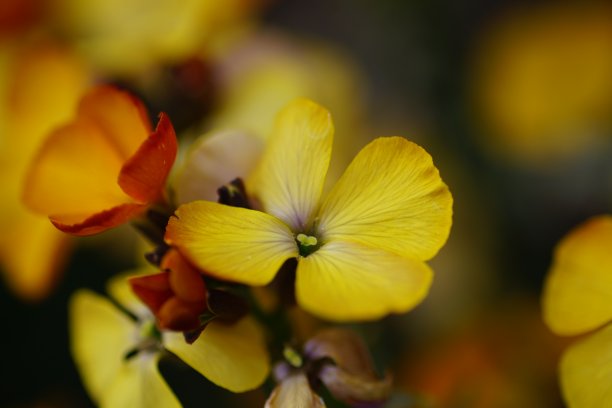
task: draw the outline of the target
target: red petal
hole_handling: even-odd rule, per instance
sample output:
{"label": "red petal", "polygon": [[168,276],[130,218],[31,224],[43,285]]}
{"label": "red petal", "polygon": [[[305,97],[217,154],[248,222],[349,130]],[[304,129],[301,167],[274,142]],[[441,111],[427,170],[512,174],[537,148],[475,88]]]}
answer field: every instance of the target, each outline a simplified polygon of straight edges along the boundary
{"label": "red petal", "polygon": [[187,302],[198,302],[204,305],[206,304],[206,288],[201,275],[192,265],[188,263],[182,255],[176,250],[172,248],[164,257],[161,264],[162,270],[169,270],[169,281],[172,291],[181,299]]}
{"label": "red petal", "polygon": [[82,219],[75,219],[74,217],[52,216],[50,218],[51,222],[60,230],[67,233],[78,236],[84,236],[96,234],[124,223],[135,217],[145,210],[147,206],[140,204],[131,204],[123,204]]}
{"label": "red petal", "polygon": [[199,315],[203,311],[200,306],[192,303],[182,301],[176,297],[173,297],[163,304],[157,315],[159,326],[164,329],[176,331],[189,331],[194,330],[200,327]]}
{"label": "red petal", "polygon": [[161,112],[156,130],[146,139],[136,152],[123,166],[119,175],[118,182],[123,191],[134,199],[144,203],[152,203],[161,197],[166,180],[177,154],[177,142],[174,129],[167,115]]}
{"label": "red petal", "polygon": [[156,274],[136,277],[128,279],[133,291],[143,303],[147,305],[152,312],[156,314],[162,306],[165,303],[173,296],[169,286],[168,278],[168,274],[164,272]]}

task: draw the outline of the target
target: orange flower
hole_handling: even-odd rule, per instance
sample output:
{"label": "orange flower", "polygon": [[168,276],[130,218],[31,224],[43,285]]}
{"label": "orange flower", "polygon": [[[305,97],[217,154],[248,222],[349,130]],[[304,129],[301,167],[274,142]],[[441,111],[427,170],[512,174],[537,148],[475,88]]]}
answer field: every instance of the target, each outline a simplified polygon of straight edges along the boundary
{"label": "orange flower", "polygon": [[176,157],[177,141],[171,122],[165,114],[160,114],[157,128],[153,131],[142,103],[128,94],[109,86],[101,86],[92,89],[82,98],[75,119],[51,133],[33,160],[26,179],[24,197],[25,204],[35,211],[49,216],[52,223],[62,231],[81,236],[94,234],[119,225],[142,213],[149,205],[163,200],[163,191],[168,174]]}
{"label": "orange flower", "polygon": [[[11,290],[23,300],[39,301],[49,294],[59,280],[70,245],[70,239],[51,225],[45,217],[32,213],[26,209],[21,200],[23,187],[29,164],[47,135],[54,129],[71,118],[82,96],[90,85],[91,78],[86,66],[71,51],[51,43],[7,41],[0,46],[0,184],[0,222],[3,232],[0,242],[0,276]],[[0,9],[0,26],[2,26],[2,13]]]}
{"label": "orange flower", "polygon": [[134,292],[149,308],[155,315],[160,328],[168,330],[181,331],[197,330],[200,326],[199,316],[206,310],[207,305],[206,300],[207,296],[205,284],[199,271],[190,265],[177,251],[172,249],[164,257],[160,266],[163,272],[157,274],[138,276],[130,279],[130,284]]}

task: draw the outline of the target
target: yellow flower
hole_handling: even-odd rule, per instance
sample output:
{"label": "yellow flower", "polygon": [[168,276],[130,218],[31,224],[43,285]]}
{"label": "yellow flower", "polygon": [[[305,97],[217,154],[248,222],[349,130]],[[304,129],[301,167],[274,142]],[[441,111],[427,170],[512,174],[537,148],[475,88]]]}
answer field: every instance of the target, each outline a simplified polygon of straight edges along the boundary
{"label": "yellow flower", "polygon": [[251,33],[244,41],[238,42],[219,57],[221,78],[219,94],[220,106],[213,114],[210,125],[217,129],[238,129],[265,139],[272,133],[276,113],[296,98],[303,97],[316,101],[334,112],[334,124],[337,134],[328,172],[327,188],[340,176],[350,160],[367,141],[363,80],[357,66],[338,50],[319,43],[311,43],[293,38],[287,33],[260,30]]}
{"label": "yellow flower", "polygon": [[612,394],[612,324],[608,324],[612,318],[612,215],[602,215],[591,219],[569,233],[558,245],[555,251],[553,263],[545,285],[543,297],[543,312],[546,323],[556,333],[562,335],[576,335],[598,330],[571,346],[564,354],[560,366],[560,378],[564,396],[570,408],[592,408],[608,406]]}
{"label": "yellow flower", "polygon": [[180,407],[179,402],[159,373],[157,363],[164,348],[170,351],[214,383],[237,393],[255,388],[268,376],[269,364],[263,333],[253,320],[247,317],[231,325],[214,321],[209,323],[198,339],[191,345],[186,343],[182,333],[174,332],[160,332],[155,328],[154,318],[132,293],[124,276],[112,280],[108,290],[116,302],[137,316],[137,322],[130,318],[106,298],[84,289],[77,292],[73,297],[70,304],[71,350],[86,388],[94,401],[102,407],[120,408],[125,407]]}
{"label": "yellow flower", "polygon": [[482,116],[484,127],[482,134],[488,147],[498,154],[513,159],[525,160],[532,165],[545,164],[575,155],[584,149],[598,145],[609,127],[612,104],[612,43],[612,8],[603,2],[554,2],[509,13],[482,36],[484,40],[477,51],[472,74],[476,107]]}
{"label": "yellow flower", "polygon": [[309,100],[298,99],[281,111],[259,166],[249,183],[249,190],[266,212],[227,206],[212,202],[198,201],[182,205],[168,224],[166,239],[196,265],[215,277],[256,286],[268,284],[287,259],[298,258],[296,276],[296,298],[299,305],[311,313],[333,320],[375,319],[392,312],[405,312],[420,302],[427,293],[433,273],[424,261],[434,256],[448,237],[452,215],[452,197],[429,156],[422,148],[400,137],[378,138],[362,149],[324,200],[321,196],[332,149],[333,126],[329,112]]}
{"label": "yellow flower", "polygon": [[358,69],[339,53],[321,46],[293,40],[287,35],[260,30],[251,32],[242,41],[238,41],[218,55],[219,87],[219,104],[206,121],[207,127],[213,130],[209,135],[205,135],[193,143],[173,184],[178,204],[199,200],[217,201],[217,189],[237,177],[245,178],[255,166],[263,149],[264,142],[272,132],[276,113],[295,98],[304,97],[320,102],[334,112],[334,125],[339,136],[335,138],[335,147],[329,167],[326,188],[336,180],[365,141],[365,121],[362,84]]}
{"label": "yellow flower", "polygon": [[77,0],[56,0],[50,14],[51,20],[66,37],[73,42],[74,47],[88,58],[94,65],[106,73],[122,75],[134,75],[159,64],[179,62],[195,54],[203,48],[208,49],[224,35],[239,28],[261,5],[261,1],[243,0],[228,0],[220,2],[215,0],[182,0],[179,7],[174,0],[158,0],[153,4],[146,0],[93,0],[84,2]]}

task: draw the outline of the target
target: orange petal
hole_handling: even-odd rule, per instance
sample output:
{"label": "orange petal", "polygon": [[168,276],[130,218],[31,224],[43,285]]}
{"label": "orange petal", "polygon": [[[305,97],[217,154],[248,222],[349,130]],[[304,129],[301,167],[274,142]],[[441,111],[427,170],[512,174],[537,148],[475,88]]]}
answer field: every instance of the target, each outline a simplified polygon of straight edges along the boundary
{"label": "orange petal", "polygon": [[117,185],[116,178],[123,162],[113,146],[95,122],[80,117],[72,123],[58,129],[49,136],[33,159],[26,177],[23,199],[28,207],[32,210],[48,216],[68,216],[81,215],[79,222],[94,214],[128,202],[132,201]]}
{"label": "orange petal", "polygon": [[166,180],[177,154],[177,142],[174,129],[167,115],[161,112],[156,130],[142,143],[136,152],[123,166],[119,175],[118,183],[125,193],[139,201],[151,203],[157,200],[161,197]]}
{"label": "orange petal", "polygon": [[162,305],[157,315],[158,322],[161,328],[174,331],[187,331],[199,329],[200,325],[199,315],[204,311],[205,305],[195,303],[185,302],[176,297],[172,297]]}
{"label": "orange petal", "polygon": [[162,270],[169,270],[169,284],[172,291],[181,299],[188,302],[200,302],[205,303],[206,299],[206,288],[201,275],[176,249],[171,249],[164,257],[161,264]]}
{"label": "orange petal", "polygon": [[121,91],[111,86],[99,86],[88,92],[80,102],[78,116],[87,118],[98,124],[108,139],[114,146],[122,159],[126,160],[132,156],[149,136],[152,130],[146,109],[138,99],[126,92]]}
{"label": "orange petal", "polygon": [[129,281],[132,290],[138,297],[153,313],[157,313],[159,310],[173,295],[168,282],[168,274],[165,272],[155,274],[138,276],[130,278]]}
{"label": "orange petal", "polygon": [[76,215],[60,216],[51,216],[50,219],[54,226],[62,231],[71,234],[79,236],[85,236],[99,233],[122,224],[137,216],[146,209],[146,205],[136,204],[123,204],[115,207],[108,210],[102,211],[88,217]]}

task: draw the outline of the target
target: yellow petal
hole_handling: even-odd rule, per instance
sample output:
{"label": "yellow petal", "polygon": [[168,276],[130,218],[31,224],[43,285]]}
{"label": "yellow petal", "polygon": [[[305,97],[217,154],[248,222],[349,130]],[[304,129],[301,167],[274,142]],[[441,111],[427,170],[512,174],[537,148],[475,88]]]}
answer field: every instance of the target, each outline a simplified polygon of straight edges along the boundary
{"label": "yellow petal", "polygon": [[336,239],[349,240],[390,251],[402,256],[423,260],[427,260],[434,256],[447,239],[452,221],[452,197],[447,187],[442,181],[430,155],[417,145],[400,137],[378,138],[361,150],[332,190],[319,211],[318,222],[315,227],[323,241],[331,241]]}
{"label": "yellow petal", "polygon": [[109,296],[120,305],[137,316],[150,315],[148,310],[146,307],[133,291],[129,283],[130,278],[143,275],[156,273],[160,271],[148,265],[138,269],[113,276],[107,283],[106,290]]}
{"label": "yellow petal", "polygon": [[136,336],[136,327],[134,323],[107,299],[88,290],[79,290],[72,297],[69,305],[70,321],[71,351],[85,387],[94,401],[102,401],[108,389],[115,380],[116,376],[122,369],[125,354],[133,347]]}
{"label": "yellow petal", "polygon": [[609,325],[569,348],[563,355],[560,366],[560,375],[563,394],[569,408],[597,408],[609,406],[612,399],[612,325]]}
{"label": "yellow petal", "polygon": [[267,212],[282,220],[295,231],[302,232],[306,230],[309,221],[318,204],[323,187],[330,159],[334,128],[329,112],[320,106],[306,99],[298,99],[286,106],[277,116],[273,133],[269,140],[261,162],[253,179],[248,183],[249,191],[253,191]]}
{"label": "yellow petal", "polygon": [[179,207],[175,216],[170,219],[166,232],[166,241],[175,247],[195,265],[201,268],[208,274],[224,279],[257,286],[269,283],[285,260],[291,257],[297,256],[297,246],[289,228],[276,218],[262,212],[204,201],[196,201]]}
{"label": "yellow petal", "polygon": [[593,218],[570,232],[557,246],[551,268],[545,286],[543,298],[544,320],[555,333],[567,335],[582,333],[600,326],[612,319],[612,230],[612,216],[605,215]]}
{"label": "yellow petal", "polygon": [[282,380],[280,384],[274,389],[267,401],[264,408],[282,408],[286,407],[313,408],[323,408],[326,406],[324,402],[311,388],[305,374],[299,373],[288,377]]}
{"label": "yellow petal", "polygon": [[[180,407],[180,404],[157,370],[158,353],[151,351],[143,351],[126,361],[125,356],[138,342],[138,325],[128,317],[109,300],[90,291],[82,289],[76,292],[70,303],[70,318],[71,350],[85,387],[94,401],[104,408],[161,407]],[[115,279],[111,285],[111,292],[124,291],[124,275],[121,280]]]}
{"label": "yellow petal", "polygon": [[218,201],[217,189],[239,177],[244,180],[251,172],[260,158],[263,148],[263,143],[259,138],[240,132],[227,131],[212,134],[197,141],[192,146],[178,175],[175,182],[176,199],[179,204],[199,200]]}
{"label": "yellow petal", "polygon": [[46,215],[83,215],[83,219],[92,214],[132,201],[118,186],[117,179],[122,163],[122,159],[112,144],[94,123],[85,119],[78,120],[55,131],[46,141],[33,161],[27,177],[24,192],[24,200],[31,209]]}
{"label": "yellow petal", "polygon": [[157,366],[159,358],[159,352],[140,352],[138,355],[123,363],[114,380],[104,392],[99,402],[100,408],[178,408],[182,406],[159,372]]}
{"label": "yellow petal", "polygon": [[10,219],[3,223],[4,234],[0,238],[0,262],[8,285],[19,295],[23,298],[30,301],[39,301],[49,294],[61,277],[67,254],[71,242],[70,237],[53,227],[47,218],[30,213],[24,209],[16,209],[8,214]]}
{"label": "yellow petal", "polygon": [[311,255],[299,258],[296,279],[296,296],[298,304],[307,311],[327,319],[339,321],[368,320],[380,318],[391,312],[405,312],[416,306],[427,294],[433,275],[431,269],[423,262],[401,257],[392,253],[350,242],[334,241],[324,245]]}
{"label": "yellow petal", "polygon": [[85,117],[95,123],[103,132],[106,137],[124,160],[130,158],[147,138],[152,131],[147,111],[140,100],[128,93],[111,86],[98,86],[89,91],[80,102],[78,116]]}
{"label": "yellow petal", "polygon": [[256,388],[263,383],[269,373],[269,359],[262,330],[251,318],[246,317],[234,324],[230,325],[214,321],[210,323],[195,342],[191,345],[186,343],[181,333],[169,332],[164,334],[164,346],[215,384],[234,392],[242,392]]}

